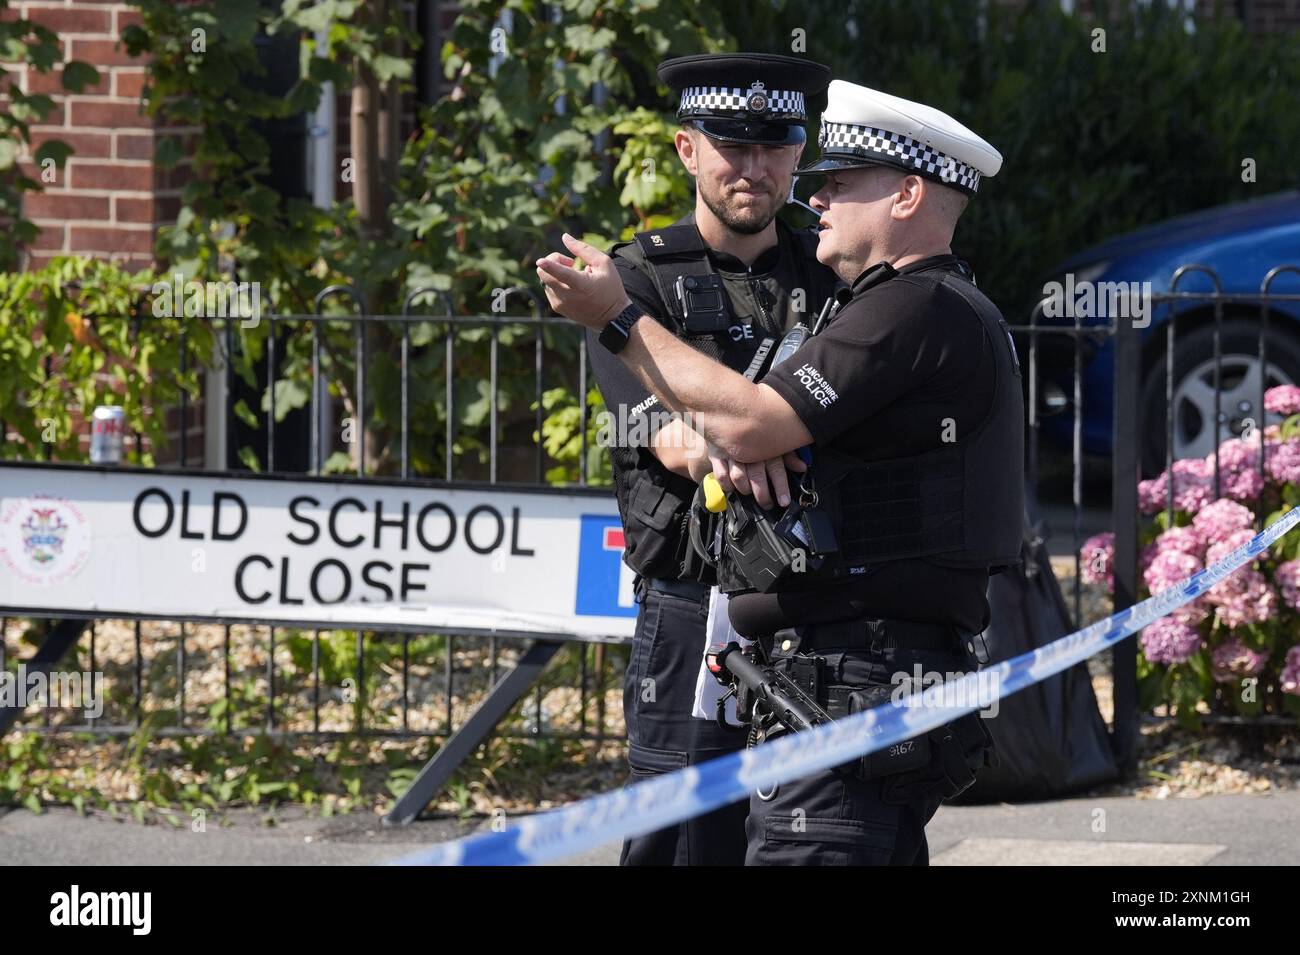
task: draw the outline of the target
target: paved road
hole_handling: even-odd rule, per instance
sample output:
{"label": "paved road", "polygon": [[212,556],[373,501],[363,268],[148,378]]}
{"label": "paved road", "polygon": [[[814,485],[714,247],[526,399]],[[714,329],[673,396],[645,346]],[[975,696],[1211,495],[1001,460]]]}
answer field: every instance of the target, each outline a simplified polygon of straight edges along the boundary
{"label": "paved road", "polygon": [[[1248,795],[1209,796],[1196,799],[1138,800],[1130,797],[1090,798],[1018,805],[943,807],[928,827],[932,863],[946,865],[1293,865],[1300,862],[1300,791]],[[114,820],[102,815],[81,818],[69,809],[54,809],[39,815],[16,809],[0,817],[0,864],[96,865],[130,863],[200,865],[361,865],[387,862],[435,842],[467,834],[482,821],[468,826],[451,819],[424,820],[404,829],[387,829],[372,815],[327,819],[282,815],[269,827],[257,813],[234,814],[227,825],[209,824],[203,832]],[[610,844],[565,862],[571,865],[616,865],[618,848]]]}

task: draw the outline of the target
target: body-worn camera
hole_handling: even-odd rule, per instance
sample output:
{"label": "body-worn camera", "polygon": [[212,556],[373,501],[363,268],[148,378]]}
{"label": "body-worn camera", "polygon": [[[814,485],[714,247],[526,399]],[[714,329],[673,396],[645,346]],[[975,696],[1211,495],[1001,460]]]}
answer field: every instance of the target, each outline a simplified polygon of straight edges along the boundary
{"label": "body-worn camera", "polygon": [[721,277],[716,274],[702,275],[683,275],[678,277],[675,286],[675,292],[686,329],[691,335],[705,335],[727,331],[731,318],[729,303]]}

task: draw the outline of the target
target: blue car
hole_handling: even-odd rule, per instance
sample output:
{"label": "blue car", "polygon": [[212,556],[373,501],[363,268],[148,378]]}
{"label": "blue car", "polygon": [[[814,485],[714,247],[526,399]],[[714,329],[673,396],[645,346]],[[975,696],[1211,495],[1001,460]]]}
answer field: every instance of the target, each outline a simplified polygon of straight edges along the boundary
{"label": "blue car", "polygon": [[[1165,397],[1167,324],[1175,307],[1173,458],[1203,457],[1213,452],[1218,442],[1240,434],[1249,425],[1261,426],[1260,387],[1300,383],[1300,301],[1275,301],[1269,309],[1266,370],[1259,359],[1260,304],[1225,302],[1221,329],[1222,383],[1219,423],[1215,427],[1213,305],[1206,301],[1159,302],[1145,311],[1113,294],[1117,282],[1124,288],[1168,292],[1175,272],[1188,263],[1206,266],[1217,274],[1223,293],[1258,295],[1264,277],[1278,265],[1300,266],[1300,191],[1291,191],[1178,217],[1111,239],[1065,260],[1052,275],[1056,315],[1038,318],[1039,325],[1074,325],[1076,312],[1082,325],[1107,325],[1113,315],[1136,322],[1143,344],[1141,465],[1144,478],[1157,475],[1165,465]],[[1108,457],[1113,447],[1114,341],[1084,336],[1082,442],[1085,453]],[[1067,335],[1039,335],[1040,408],[1064,412],[1042,420],[1043,435],[1054,444],[1070,448],[1073,423],[1073,342]],[[1212,280],[1196,271],[1181,277],[1177,292],[1213,292]],[[1275,294],[1300,294],[1300,273],[1279,274],[1270,287]],[[1059,315],[1061,301],[1079,304],[1068,317]],[[1028,354],[1028,336],[1016,335],[1023,358]],[[1090,303],[1081,290],[1113,290],[1110,296],[1098,292]]]}

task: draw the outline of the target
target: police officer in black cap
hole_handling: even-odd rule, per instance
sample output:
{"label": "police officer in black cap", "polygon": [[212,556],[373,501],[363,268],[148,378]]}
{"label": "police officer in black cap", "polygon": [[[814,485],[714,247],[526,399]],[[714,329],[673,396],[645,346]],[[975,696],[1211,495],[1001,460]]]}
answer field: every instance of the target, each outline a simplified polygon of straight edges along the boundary
{"label": "police officer in black cap", "polygon": [[[817,256],[852,287],[836,295],[841,307],[797,352],[756,384],[714,365],[635,313],[611,263],[588,245],[565,239],[586,265],[574,270],[563,255],[542,262],[548,297],[556,310],[592,328],[632,316],[623,362],[671,410],[687,412],[705,437],[734,461],[766,460],[798,448],[811,448],[811,468],[799,477],[796,504],[761,513],[732,494],[726,513],[727,555],[719,566],[736,631],[758,641],[757,661],[787,677],[831,719],[891,702],[935,679],[950,679],[979,665],[979,634],[989,625],[988,575],[1018,562],[1023,508],[1023,414],[1019,367],[1006,323],[950,248],[956,222],[983,179],[998,172],[1002,158],[989,144],[939,110],[839,80],[831,84],[821,126],[822,159],[800,173],[826,177],[811,203],[822,215]],[[926,864],[925,826],[941,802],[972,783],[992,744],[977,715],[971,714],[884,752],[752,796],[748,821],[748,863]],[[757,528],[772,531],[766,548],[740,547]],[[766,718],[767,737],[788,730]]]}
{"label": "police officer in black cap", "polygon": [[[787,56],[754,54],[680,56],[660,64],[658,76],[680,96],[675,144],[681,161],[696,183],[696,209],[669,227],[650,231],[612,249],[613,260],[637,316],[647,315],[678,340],[741,374],[761,359],[788,328],[816,311],[835,288],[835,276],[815,259],[816,233],[795,231],[775,218],[786,202],[806,139],[807,100],[826,89],[830,70],[819,64]],[[744,736],[691,716],[714,574],[687,543],[686,512],[698,479],[712,464],[700,436],[664,411],[653,394],[614,355],[626,340],[624,325],[588,333],[593,370],[609,412],[619,422],[614,434],[633,438],[611,447],[616,493],[625,532],[625,561],[637,574],[638,617],[625,685],[624,704],[632,778],[643,778],[722,755],[743,745]],[[626,843],[621,856],[623,864],[739,864],[745,855],[744,802]],[[784,493],[785,469],[778,458],[771,471],[778,476],[775,492],[768,484],[766,463],[756,461],[752,486],[745,468],[737,466],[737,481],[761,494]]]}

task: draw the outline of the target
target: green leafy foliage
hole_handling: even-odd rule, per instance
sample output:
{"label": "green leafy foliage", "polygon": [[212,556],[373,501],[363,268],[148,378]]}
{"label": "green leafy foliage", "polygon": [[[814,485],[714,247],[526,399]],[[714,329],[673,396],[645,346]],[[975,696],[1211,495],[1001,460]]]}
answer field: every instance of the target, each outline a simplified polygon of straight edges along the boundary
{"label": "green leafy foliage", "polygon": [[588,413],[584,429],[580,404],[566,387],[558,387],[544,392],[542,405],[547,414],[543,424],[542,437],[547,454],[558,463],[546,473],[546,480],[553,484],[576,484],[582,479],[581,464],[584,430],[586,445],[586,483],[596,486],[612,485],[612,467],[608,453],[598,440],[600,414],[606,409],[603,399],[597,387],[590,388],[587,395]]}
{"label": "green leafy foliage", "polygon": [[[137,304],[147,292],[151,277],[146,271],[132,275],[107,262],[62,256],[37,271],[0,273],[0,415],[18,437],[0,449],[5,458],[41,457],[57,460],[85,460],[85,451],[78,445],[83,432],[73,429],[73,412],[79,410],[86,419],[97,404],[123,405],[128,430],[142,435],[156,449],[164,445],[166,420],[161,410],[178,403],[181,393],[198,394],[198,368],[212,356],[213,341],[208,327],[137,312]],[[126,441],[127,458],[135,463],[152,465],[153,453]]]}
{"label": "green leafy foliage", "polygon": [[[536,429],[530,413],[537,393],[576,379],[578,330],[550,326],[539,331],[505,321],[505,316],[542,309],[531,262],[552,249],[566,225],[603,245],[684,212],[691,188],[671,145],[671,115],[646,108],[671,105],[653,70],[664,55],[721,48],[728,36],[717,14],[688,3],[568,1],[541,7],[526,1],[464,3],[439,57],[453,91],[420,112],[418,127],[397,160],[385,229],[364,228],[350,196],[325,210],[275,197],[265,183],[269,150],[254,121],[279,119],[315,106],[326,80],[343,89],[368,74],[406,90],[414,38],[401,25],[393,3],[386,23],[376,23],[371,4],[290,0],[264,10],[250,0],[179,5],[159,0],[134,0],[143,20],[123,35],[129,50],[153,58],[144,100],[153,115],[201,129],[193,141],[160,138],[157,161],[166,166],[189,154],[194,168],[177,224],[160,235],[159,256],[186,276],[216,278],[225,262],[235,261],[241,279],[260,282],[272,308],[283,315],[309,313],[316,295],[330,283],[354,287],[371,313],[396,313],[410,291],[432,287],[447,297],[416,306],[486,317],[496,327],[453,331],[454,364],[446,362],[446,328],[433,324],[411,328],[409,467],[414,474],[446,474],[446,431],[451,430],[456,477],[485,478],[493,397],[488,381],[496,339],[498,429],[504,443],[526,444]],[[396,327],[377,322],[367,330],[365,450],[368,471],[391,474],[399,468],[401,334]],[[246,80],[261,71],[253,42],[258,31],[301,38],[301,80],[284,98],[252,92]],[[306,325],[282,324],[276,418],[307,401],[312,337]],[[322,373],[349,418],[358,411],[354,329],[342,323],[322,326]],[[235,370],[248,382],[265,352],[265,331],[241,331]],[[502,478],[525,478],[532,469],[522,455],[506,461]],[[533,346],[540,334],[548,375],[535,381]],[[356,466],[356,446],[342,459],[327,453],[332,467]],[[206,48],[196,52],[190,39],[195,29],[206,30]],[[328,29],[326,49],[318,50],[312,33]],[[245,462],[261,466],[256,452],[244,448]],[[342,311],[357,303],[336,298],[331,304]],[[351,143],[351,156],[363,154],[366,143]]]}
{"label": "green leafy foliage", "polygon": [[[828,63],[836,77],[941,108],[989,141],[1005,158],[997,178],[985,180],[958,226],[953,248],[969,258],[984,289],[1011,319],[1024,320],[1057,262],[1104,239],[1179,214],[1296,187],[1293,156],[1300,147],[1300,112],[1294,108],[1294,90],[1300,86],[1300,39],[1292,31],[1251,36],[1227,3],[1189,20],[1185,5],[1125,0],[1075,6],[1079,12],[1067,13],[1056,3],[973,3],[968,0],[850,0],[834,3],[741,4],[727,0],[718,8],[740,47],[789,53],[794,30],[803,30],[808,56]],[[1254,158],[1258,181],[1244,182],[1242,162]]]}

